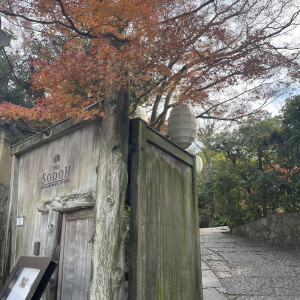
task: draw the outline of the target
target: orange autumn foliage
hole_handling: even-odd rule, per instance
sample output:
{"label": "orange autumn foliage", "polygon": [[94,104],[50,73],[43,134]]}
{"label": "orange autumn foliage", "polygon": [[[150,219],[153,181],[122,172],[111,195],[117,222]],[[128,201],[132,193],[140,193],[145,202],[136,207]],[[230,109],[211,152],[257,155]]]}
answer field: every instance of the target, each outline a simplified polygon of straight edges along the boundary
{"label": "orange autumn foliage", "polygon": [[[2,118],[13,118],[44,119],[55,121],[73,115],[90,119],[98,113],[94,110],[89,112],[81,110],[93,103],[99,103],[111,89],[127,88],[130,95],[132,110],[139,104],[152,106],[151,125],[164,126],[167,110],[181,102],[190,103],[198,108],[198,118],[235,119],[247,113],[248,107],[246,103],[262,98],[272,97],[275,92],[272,78],[276,75],[275,71],[286,68],[292,76],[299,67],[296,60],[299,48],[284,41],[284,46],[275,39],[297,24],[299,12],[297,6],[282,0],[197,1],[191,0],[58,0],[16,0],[9,4],[5,1],[0,4],[0,12],[12,20],[17,19],[29,26],[35,22],[44,35],[64,37],[59,54],[53,55],[50,49],[44,49],[43,55],[38,59],[33,60],[34,73],[32,80],[34,88],[44,90],[44,97],[37,99],[34,109],[26,109],[3,102],[0,106],[0,114]],[[232,87],[243,82],[248,83],[234,95]],[[30,47],[30,40],[26,39],[26,46]],[[280,84],[288,84],[281,80]]]}

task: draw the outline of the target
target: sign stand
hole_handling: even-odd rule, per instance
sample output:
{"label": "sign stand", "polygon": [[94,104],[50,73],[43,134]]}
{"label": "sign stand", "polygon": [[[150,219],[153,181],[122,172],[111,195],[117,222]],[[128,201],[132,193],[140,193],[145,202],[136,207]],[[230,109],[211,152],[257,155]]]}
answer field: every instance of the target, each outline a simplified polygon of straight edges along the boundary
{"label": "sign stand", "polygon": [[18,261],[4,285],[0,293],[0,300],[16,300],[14,299],[23,300],[36,300],[40,299],[55,269],[57,264],[49,258],[39,257],[31,257],[21,256]]}

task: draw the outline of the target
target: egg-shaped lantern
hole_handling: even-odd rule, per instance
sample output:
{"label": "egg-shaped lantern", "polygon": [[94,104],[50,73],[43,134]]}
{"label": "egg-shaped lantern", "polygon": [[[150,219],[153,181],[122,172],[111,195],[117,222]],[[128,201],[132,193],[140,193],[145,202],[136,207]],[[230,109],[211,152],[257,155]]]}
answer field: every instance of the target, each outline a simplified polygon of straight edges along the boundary
{"label": "egg-shaped lantern", "polygon": [[198,155],[196,155],[196,173],[199,174],[200,174],[203,168],[203,162],[200,156]]}
{"label": "egg-shaped lantern", "polygon": [[171,140],[180,146],[185,149],[189,147],[193,142],[195,138],[196,134],[196,117],[194,112],[192,108],[188,105],[184,104],[180,104],[172,109],[168,121],[168,133]]}

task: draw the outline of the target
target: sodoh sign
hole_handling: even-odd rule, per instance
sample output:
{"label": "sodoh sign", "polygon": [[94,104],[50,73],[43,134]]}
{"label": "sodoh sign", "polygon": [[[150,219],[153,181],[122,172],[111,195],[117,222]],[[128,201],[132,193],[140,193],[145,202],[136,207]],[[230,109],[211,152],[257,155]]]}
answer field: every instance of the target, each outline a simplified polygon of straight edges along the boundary
{"label": "sodoh sign", "polygon": [[60,163],[60,157],[59,155],[55,155],[53,162],[54,164],[50,167],[50,171],[42,174],[42,189],[53,187],[58,185],[67,183],[70,179],[70,175],[71,167],[70,165],[64,166],[62,167]]}

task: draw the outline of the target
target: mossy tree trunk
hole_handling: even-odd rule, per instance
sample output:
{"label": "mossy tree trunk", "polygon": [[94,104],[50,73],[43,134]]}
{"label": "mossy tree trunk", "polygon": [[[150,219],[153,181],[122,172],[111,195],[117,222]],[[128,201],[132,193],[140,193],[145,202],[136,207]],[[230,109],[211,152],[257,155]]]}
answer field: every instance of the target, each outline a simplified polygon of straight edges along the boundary
{"label": "mossy tree trunk", "polygon": [[125,229],[123,223],[125,198],[128,179],[127,169],[128,151],[129,120],[128,115],[128,92],[123,90],[123,91],[112,92],[105,100],[103,109],[105,116],[102,120],[100,138],[100,149],[98,167],[98,176],[95,208],[94,235],[91,242],[92,260],[92,271],[89,292],[89,299],[94,300],[98,299],[109,300],[119,300],[123,298],[124,282],[124,269],[125,265],[124,254],[124,249]]}

